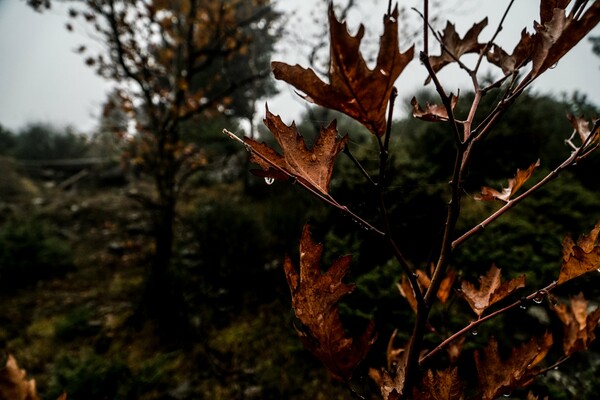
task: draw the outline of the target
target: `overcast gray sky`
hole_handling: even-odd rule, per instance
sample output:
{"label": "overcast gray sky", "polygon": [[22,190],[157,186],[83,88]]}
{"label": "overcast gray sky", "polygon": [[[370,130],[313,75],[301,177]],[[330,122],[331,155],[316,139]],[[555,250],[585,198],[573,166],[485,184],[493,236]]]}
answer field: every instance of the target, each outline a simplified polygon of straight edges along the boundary
{"label": "overcast gray sky", "polygon": [[[108,83],[99,78],[85,65],[82,57],[72,51],[82,44],[90,41],[83,33],[69,33],[65,28],[66,8],[57,7],[43,14],[34,13],[22,0],[0,0],[0,125],[16,130],[31,122],[48,122],[60,125],[72,125],[83,131],[90,131],[95,127],[102,103],[108,89]],[[532,86],[537,92],[557,94],[578,90],[588,95],[596,104],[600,104],[600,58],[592,55],[590,41],[584,40],[552,70],[548,72]],[[508,0],[467,0],[459,3],[460,7],[448,10],[447,15],[456,25],[457,30],[462,36],[473,23],[488,15],[491,21],[480,37],[482,41],[490,38]],[[531,0],[517,0],[498,39],[510,51],[519,39],[521,30],[526,26],[531,33],[534,20],[538,18],[538,2]],[[349,17],[348,25],[353,33],[361,20],[368,26],[365,41],[375,42],[381,31],[381,16],[387,8],[387,0],[363,0],[358,10]],[[291,88],[282,83],[282,93],[274,99],[269,100],[270,108],[287,121],[298,117],[303,106]],[[403,98],[422,86],[426,73],[415,59],[400,77],[396,84]],[[307,16],[320,0],[279,0],[281,9],[292,14],[290,25],[297,17],[305,16],[300,29],[311,30]],[[469,90],[469,81],[456,68],[448,68],[439,75],[449,91]],[[281,46],[281,50],[273,59],[306,65],[306,55],[294,48]],[[401,5],[411,6],[420,3],[415,1],[402,1]],[[437,54],[439,47],[432,45],[431,54]],[[412,23],[419,23],[415,13],[411,18]],[[592,34],[600,36],[600,28],[596,28]],[[444,23],[440,23],[439,29],[443,28]]]}

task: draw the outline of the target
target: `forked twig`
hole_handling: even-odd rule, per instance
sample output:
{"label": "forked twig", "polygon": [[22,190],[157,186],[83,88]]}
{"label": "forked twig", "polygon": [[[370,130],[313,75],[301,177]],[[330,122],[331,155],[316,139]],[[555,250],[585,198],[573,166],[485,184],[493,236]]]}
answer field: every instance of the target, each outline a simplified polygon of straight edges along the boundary
{"label": "forked twig", "polygon": [[555,281],[544,288],[536,291],[527,296],[523,297],[507,306],[502,308],[471,322],[460,330],[453,334],[443,341],[436,347],[432,350],[424,355],[418,362],[422,364],[445,348],[451,343],[467,333],[473,330],[481,324],[502,314],[510,310],[523,305],[524,302],[531,301],[541,295],[545,296],[553,290],[557,286],[557,282]]}

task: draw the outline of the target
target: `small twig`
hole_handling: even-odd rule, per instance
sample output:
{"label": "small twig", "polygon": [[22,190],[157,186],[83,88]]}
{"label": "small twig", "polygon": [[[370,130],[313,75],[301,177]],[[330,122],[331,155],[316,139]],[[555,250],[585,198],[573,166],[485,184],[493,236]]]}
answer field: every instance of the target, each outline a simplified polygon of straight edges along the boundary
{"label": "small twig", "polygon": [[[464,70],[471,76],[472,72],[457,56],[453,54],[443,42],[441,37],[427,21],[426,26],[430,29],[435,38],[439,43],[441,47],[442,53],[444,52],[448,53],[455,63],[456,61],[460,68]],[[424,20],[424,15],[414,7],[412,9]]]}
{"label": "small twig", "polygon": [[462,143],[462,141],[456,120],[453,111],[450,97],[446,94],[442,85],[437,77],[437,75],[429,63],[429,59],[426,54],[422,52],[420,55],[420,60],[424,65],[433,81],[437,91],[445,107],[448,114],[448,121],[452,127],[457,145],[460,146]]}
{"label": "small twig", "polygon": [[428,0],[424,0],[424,13],[423,18],[424,22],[423,29],[423,39],[424,43],[423,47],[423,51],[426,55],[430,54],[428,52],[428,34],[429,14],[429,4]]}
{"label": "small twig", "polygon": [[501,78],[487,86],[481,89],[482,93],[485,94],[491,90],[496,88],[500,88],[504,82],[506,80],[510,77],[512,77],[514,81],[516,74],[508,74],[506,75],[505,75]]}
{"label": "small twig", "polygon": [[391,134],[391,129],[393,121],[393,115],[394,111],[395,101],[398,95],[398,91],[395,85],[392,89],[390,96],[389,103],[388,117],[386,127],[385,139],[384,144],[385,151],[389,150],[389,145]]}
{"label": "small twig", "polygon": [[378,229],[358,215],[353,212],[347,207],[340,204],[330,195],[317,190],[306,183],[301,179],[274,163],[267,157],[255,151],[239,137],[226,129],[223,129],[223,133],[230,137],[232,139],[239,142],[249,151],[269,164],[269,166],[273,168],[298,184],[315,196],[327,204],[337,209],[349,217],[355,222],[365,229],[379,236],[386,236],[386,234]]}
{"label": "small twig", "polygon": [[561,358],[553,364],[552,365],[541,370],[539,374],[542,375],[548,372],[549,371],[556,369],[565,362],[569,360],[571,356],[565,356]]}
{"label": "small twig", "polygon": [[571,154],[565,161],[536,184],[520,195],[510,200],[503,206],[483,221],[475,226],[452,242],[452,248],[454,249],[460,245],[466,240],[483,229],[521,201],[533,193],[552,180],[558,177],[561,172],[574,163],[575,163],[579,156],[580,151],[583,147],[583,146]]}
{"label": "small twig", "polygon": [[376,186],[376,182],[375,182],[364,168],[360,162],[354,155],[351,151],[347,143],[344,147],[343,151],[346,156],[348,156],[353,163],[359,170],[361,173],[368,181],[372,186]]}
{"label": "small twig", "polygon": [[544,288],[536,291],[525,297],[521,298],[513,303],[476,320],[472,321],[466,326],[449,337],[442,342],[435,348],[426,354],[418,361],[421,366],[426,361],[437,354],[451,343],[468,332],[485,322],[512,309],[522,305],[524,301],[530,301],[543,293],[544,296],[551,292],[558,284],[554,281]]}
{"label": "small twig", "polygon": [[492,37],[486,44],[482,50],[479,56],[475,67],[473,71],[475,74],[478,70],[484,56],[488,51],[498,35],[502,31],[504,22],[510,9],[511,9],[514,2],[514,0],[511,0],[506,9],[499,23],[497,28]]}
{"label": "small twig", "polygon": [[378,184],[381,191],[382,191],[384,185],[387,162],[389,155],[389,145],[391,133],[391,128],[393,121],[393,116],[395,100],[398,94],[397,88],[393,87],[390,96],[389,100],[388,113],[388,117],[386,123],[386,129],[383,143],[379,138],[380,150],[380,158],[379,173]]}
{"label": "small twig", "polygon": [[379,202],[379,210],[380,216],[383,222],[385,234],[388,240],[388,244],[403,270],[407,275],[412,288],[413,288],[418,305],[424,306],[424,299],[419,287],[417,280],[413,274],[413,268],[399,248],[393,238],[389,221],[389,214],[386,206],[384,197],[385,191],[385,177],[388,157],[389,155],[389,146],[391,134],[391,128],[393,121],[393,116],[395,100],[398,94],[397,88],[393,87],[390,95],[388,109],[388,115],[386,123],[386,128],[384,141],[378,135],[378,141],[380,149],[380,154],[379,177],[376,185]]}

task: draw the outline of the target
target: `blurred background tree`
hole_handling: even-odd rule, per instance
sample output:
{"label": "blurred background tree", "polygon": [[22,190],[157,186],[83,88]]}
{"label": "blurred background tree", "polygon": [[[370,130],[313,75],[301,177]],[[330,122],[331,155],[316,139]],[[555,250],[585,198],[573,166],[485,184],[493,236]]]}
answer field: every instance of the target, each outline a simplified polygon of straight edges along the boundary
{"label": "blurred background tree", "polygon": [[[207,132],[212,120],[225,118],[252,119],[255,100],[274,94],[274,86],[269,80],[269,61],[277,36],[277,21],[279,17],[268,0],[245,1],[237,0],[188,0],[173,2],[162,1],[89,0],[74,3],[68,14],[74,19],[66,25],[72,31],[75,21],[82,21],[92,27],[104,47],[98,54],[87,54],[86,62],[102,76],[114,82],[116,89],[105,105],[104,122],[111,122],[109,116],[118,110],[119,116],[110,127],[120,138],[128,143],[127,155],[138,171],[146,174],[153,180],[153,191],[137,190],[134,197],[141,202],[150,214],[153,224],[154,253],[147,279],[147,294],[144,301],[150,313],[162,318],[172,315],[169,311],[175,306],[177,295],[168,290],[173,273],[170,269],[173,253],[174,231],[178,200],[189,179],[209,163],[207,151],[202,147],[215,138],[205,139],[202,134]],[[29,1],[30,5],[39,10],[50,6],[51,2]],[[82,46],[79,51],[86,54],[86,48]]]}

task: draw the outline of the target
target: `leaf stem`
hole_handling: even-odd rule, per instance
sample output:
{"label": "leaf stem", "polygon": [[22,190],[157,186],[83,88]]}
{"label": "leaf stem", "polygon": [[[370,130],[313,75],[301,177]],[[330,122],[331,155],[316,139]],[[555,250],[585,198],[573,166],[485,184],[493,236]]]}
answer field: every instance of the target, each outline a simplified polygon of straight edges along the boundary
{"label": "leaf stem", "polygon": [[486,44],[482,50],[479,56],[475,67],[472,72],[476,73],[481,65],[482,60],[484,56],[488,51],[498,35],[502,31],[504,22],[510,9],[511,9],[514,2],[514,0],[511,0],[506,9],[499,23],[497,28],[492,37]]}
{"label": "leaf stem", "polygon": [[527,296],[522,298],[503,308],[493,312],[469,323],[469,324],[460,330],[453,334],[443,341],[435,348],[426,354],[419,360],[419,364],[421,365],[445,348],[451,343],[483,323],[516,307],[522,305],[523,301],[528,301],[532,300],[541,293],[548,293],[558,285],[556,281],[554,281],[544,288],[536,291]]}
{"label": "leaf stem", "polygon": [[[584,144],[575,151],[561,164],[557,168],[553,170],[540,181],[520,195],[510,200],[503,206],[480,223],[475,226],[452,242],[452,249],[454,249],[460,245],[466,240],[485,228],[485,227],[498,218],[521,201],[535,192],[549,182],[558,177],[561,172],[586,156],[590,154],[589,152],[582,153],[589,141],[587,139]],[[589,139],[598,130],[597,128],[589,134]]]}
{"label": "leaf stem", "polygon": [[427,0],[423,0],[424,6],[424,13],[423,18],[424,22],[423,27],[423,53],[427,55],[428,57],[428,50],[429,44],[428,35],[429,13],[429,1]]}
{"label": "leaf stem", "polygon": [[433,81],[437,91],[445,107],[448,114],[448,120],[453,130],[456,142],[458,145],[462,144],[460,133],[458,127],[457,122],[454,115],[450,97],[446,94],[438,78],[429,61],[429,57],[425,53],[421,52],[420,56],[420,60],[423,64],[427,70],[430,76]]}
{"label": "leaf stem", "polygon": [[360,162],[354,155],[351,151],[348,145],[349,144],[346,144],[343,150],[344,154],[348,157],[359,170],[363,176],[367,179],[372,186],[376,186],[376,182],[375,182],[364,168]]}

